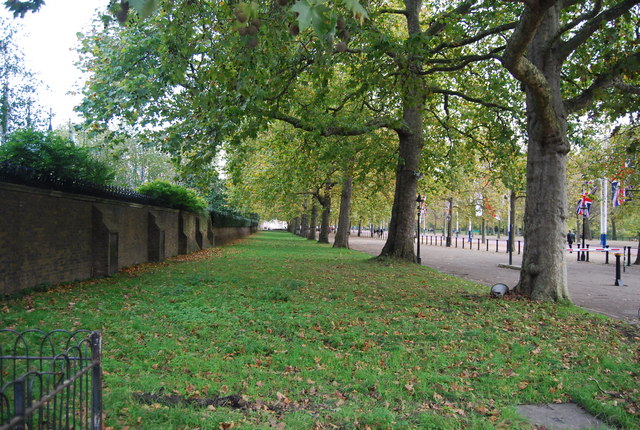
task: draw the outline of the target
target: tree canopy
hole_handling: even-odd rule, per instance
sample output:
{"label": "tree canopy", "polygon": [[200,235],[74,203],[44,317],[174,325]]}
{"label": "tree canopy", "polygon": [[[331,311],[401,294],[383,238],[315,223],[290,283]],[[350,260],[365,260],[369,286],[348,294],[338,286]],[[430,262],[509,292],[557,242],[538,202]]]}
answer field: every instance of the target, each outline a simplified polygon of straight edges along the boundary
{"label": "tree canopy", "polygon": [[[539,299],[568,300],[562,243],[566,222],[566,156],[572,146],[568,133],[572,121],[589,112],[595,117],[612,119],[638,111],[638,0],[578,2],[571,0],[535,0],[504,2],[466,0],[451,2],[408,0],[392,3],[368,3],[365,14],[356,2],[329,4],[299,0],[295,4],[262,2],[232,4],[198,0],[161,2],[157,12],[144,21],[130,21],[124,28],[102,23],[83,39],[83,66],[92,73],[81,110],[95,130],[124,122],[135,127],[153,127],[153,137],[193,169],[208,165],[220,148],[261,136],[278,121],[321,139],[349,138],[387,129],[397,138],[396,177],[389,233],[382,255],[413,259],[414,199],[424,176],[449,177],[457,170],[470,168],[476,159],[499,169],[501,179],[511,190],[522,189],[521,147],[527,144],[525,239],[525,257],[518,291]],[[454,153],[461,153],[454,168],[445,167]]]}
{"label": "tree canopy", "polygon": [[18,130],[9,135],[6,143],[0,146],[0,161],[5,161],[10,163],[27,167],[60,178],[69,178],[88,181],[98,184],[107,184],[112,181],[114,173],[110,167],[94,158],[87,148],[75,146],[71,141],[67,140],[52,132],[42,132],[31,130]]}

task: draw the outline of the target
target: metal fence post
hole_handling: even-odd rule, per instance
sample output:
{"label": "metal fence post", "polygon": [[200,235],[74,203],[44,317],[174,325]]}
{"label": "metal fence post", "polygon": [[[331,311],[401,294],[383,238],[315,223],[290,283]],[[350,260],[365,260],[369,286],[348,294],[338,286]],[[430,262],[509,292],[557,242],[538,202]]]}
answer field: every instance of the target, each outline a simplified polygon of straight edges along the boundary
{"label": "metal fence post", "polygon": [[92,362],[96,363],[92,370],[92,430],[101,430],[102,426],[102,385],[101,348],[101,334],[98,332],[93,332],[90,339],[91,345],[91,350]]}
{"label": "metal fence post", "polygon": [[25,410],[26,406],[25,405],[26,401],[25,396],[25,380],[21,378],[14,382],[14,417],[18,417],[22,419],[18,422],[14,429],[19,430],[24,430]]}

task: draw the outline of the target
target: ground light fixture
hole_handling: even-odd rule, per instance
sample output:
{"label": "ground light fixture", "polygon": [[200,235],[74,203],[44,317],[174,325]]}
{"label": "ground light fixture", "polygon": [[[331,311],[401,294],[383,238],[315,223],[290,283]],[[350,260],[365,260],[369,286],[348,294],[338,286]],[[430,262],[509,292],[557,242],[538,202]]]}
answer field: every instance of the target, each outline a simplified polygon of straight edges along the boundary
{"label": "ground light fixture", "polygon": [[502,297],[507,294],[508,294],[509,290],[508,286],[502,283],[497,283],[492,286],[490,292],[492,296],[497,297]]}

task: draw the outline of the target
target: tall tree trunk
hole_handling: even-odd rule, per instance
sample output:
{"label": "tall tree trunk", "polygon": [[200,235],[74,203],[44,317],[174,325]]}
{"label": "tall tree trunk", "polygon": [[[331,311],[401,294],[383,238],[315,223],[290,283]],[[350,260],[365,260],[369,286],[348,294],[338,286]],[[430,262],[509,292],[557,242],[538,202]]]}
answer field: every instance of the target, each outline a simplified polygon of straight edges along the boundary
{"label": "tall tree trunk", "polygon": [[308,240],[315,240],[316,238],[317,219],[318,211],[315,201],[313,201],[312,204],[311,215],[311,219],[309,227]]}
{"label": "tall tree trunk", "polygon": [[324,195],[320,196],[319,193],[316,197],[322,207],[321,220],[321,224],[319,236],[318,241],[320,243],[329,243],[329,228],[331,205],[331,197],[330,193],[331,185],[326,183],[324,191]]}
{"label": "tall tree trunk", "polygon": [[[413,239],[415,230],[415,210],[421,151],[424,143],[423,128],[423,113],[425,97],[425,87],[423,79],[418,73],[423,67],[415,60],[411,60],[402,71],[401,77],[403,90],[402,101],[404,128],[396,131],[399,137],[399,159],[396,174],[396,181],[394,199],[387,240],[381,252],[380,257],[390,257],[416,261],[415,256]],[[410,37],[421,33],[420,20],[421,0],[405,0],[405,15],[407,22],[408,33]]]}
{"label": "tall tree trunk", "polygon": [[357,232],[358,237],[360,237],[362,232],[362,219],[360,219],[358,225],[358,234]]}
{"label": "tall tree trunk", "polygon": [[320,243],[329,243],[329,232],[330,228],[329,224],[330,220],[331,198],[330,195],[323,198],[321,218],[321,224],[319,236],[318,241]]}
{"label": "tall tree trunk", "polygon": [[611,218],[611,240],[617,240],[617,226],[616,221],[612,216]]}
{"label": "tall tree trunk", "polygon": [[291,230],[292,233],[297,235],[299,230],[300,224],[300,218],[298,217],[294,218],[294,219],[292,223]]}
{"label": "tall tree trunk", "polygon": [[[379,256],[391,257],[415,261],[413,237],[415,230],[415,212],[419,159],[422,146],[421,124],[415,128],[419,128],[418,135],[400,135],[400,142],[399,163],[396,174],[396,182],[394,199],[387,240]],[[415,116],[414,120],[422,121],[422,116],[418,109],[411,109],[405,108],[405,120],[410,116]]]}
{"label": "tall tree trunk", "polygon": [[301,215],[301,221],[300,236],[305,238],[308,236],[309,224],[309,216],[306,203],[303,206],[303,212]]}
{"label": "tall tree trunk", "polygon": [[352,176],[346,172],[341,193],[340,210],[337,230],[333,247],[336,248],[349,248],[350,215],[350,207],[352,191]]}
{"label": "tall tree trunk", "polygon": [[520,279],[515,291],[537,300],[550,300],[554,301],[569,300],[564,249],[564,231],[567,219],[566,158],[569,148],[567,136],[567,114],[561,95],[561,63],[548,50],[559,27],[559,6],[555,5],[545,12],[535,36],[528,47],[527,58],[543,74],[545,82],[544,87],[538,82],[525,83],[527,120],[527,128],[529,137],[527,159],[527,186],[524,223],[525,227],[524,250]]}

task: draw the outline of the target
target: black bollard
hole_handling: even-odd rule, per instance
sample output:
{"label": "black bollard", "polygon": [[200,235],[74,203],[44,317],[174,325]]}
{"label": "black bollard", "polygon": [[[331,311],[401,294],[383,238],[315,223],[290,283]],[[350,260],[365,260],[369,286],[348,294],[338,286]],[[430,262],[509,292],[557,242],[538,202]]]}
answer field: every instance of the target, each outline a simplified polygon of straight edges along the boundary
{"label": "black bollard", "polygon": [[589,250],[589,246],[591,245],[587,244],[586,247],[587,247],[586,256],[586,262],[589,262],[589,257],[590,255]]}
{"label": "black bollard", "polygon": [[518,240],[518,255],[522,254],[521,253],[521,242],[522,241]]}
{"label": "black bollard", "polygon": [[609,264],[609,251],[605,251],[605,264]]}
{"label": "black bollard", "polygon": [[629,266],[631,265],[630,260],[631,262],[631,246],[628,246],[627,249],[627,266]]}
{"label": "black bollard", "polygon": [[489,240],[487,239],[485,240],[486,246],[486,251],[488,251],[489,244]]}
{"label": "black bollard", "polygon": [[498,251],[498,239],[496,239],[496,254]]}
{"label": "black bollard", "polygon": [[477,250],[479,250],[480,246],[480,240],[478,237],[477,242]]}
{"label": "black bollard", "polygon": [[621,266],[620,257],[624,254],[616,253],[615,252],[616,262],[616,278],[614,284],[616,286],[623,286],[623,284],[621,278]]}

